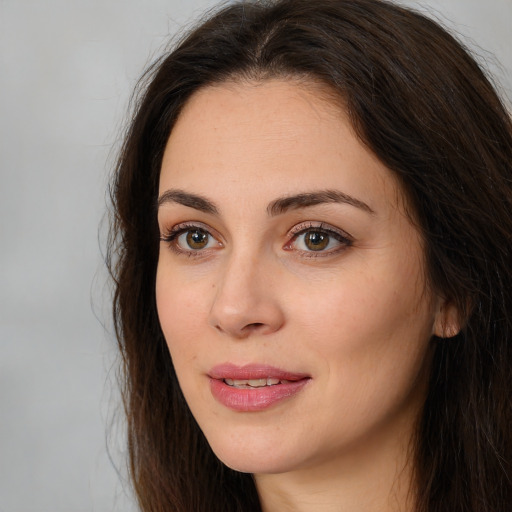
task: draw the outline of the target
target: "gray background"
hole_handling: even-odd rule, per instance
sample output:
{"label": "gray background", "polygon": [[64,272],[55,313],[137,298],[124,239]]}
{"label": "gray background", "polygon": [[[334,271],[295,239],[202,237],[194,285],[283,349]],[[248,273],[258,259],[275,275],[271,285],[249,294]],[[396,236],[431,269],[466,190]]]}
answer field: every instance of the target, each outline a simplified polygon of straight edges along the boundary
{"label": "gray background", "polygon": [[[99,229],[105,207],[105,189],[126,114],[129,95],[140,73],[177,30],[215,2],[204,0],[183,1],[173,0],[0,0],[0,385],[0,512],[135,511],[124,469],[124,451],[119,403],[112,366],[116,353],[115,343],[109,331],[108,287],[98,243],[106,229]],[[437,17],[466,37],[469,47],[475,47],[499,81],[504,95],[512,99],[512,0],[433,0],[421,3],[435,9]],[[113,460],[122,471],[118,475],[106,450],[107,438]]]}

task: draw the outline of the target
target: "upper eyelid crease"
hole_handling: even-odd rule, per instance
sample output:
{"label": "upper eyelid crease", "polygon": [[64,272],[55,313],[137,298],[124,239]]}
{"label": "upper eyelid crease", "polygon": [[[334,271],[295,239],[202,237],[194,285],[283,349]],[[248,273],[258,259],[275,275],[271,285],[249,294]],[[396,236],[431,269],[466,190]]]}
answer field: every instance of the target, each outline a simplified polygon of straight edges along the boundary
{"label": "upper eyelid crease", "polygon": [[168,238],[187,231],[196,230],[204,231],[214,238],[219,237],[212,231],[216,231],[209,226],[200,222],[184,222],[178,224],[174,226],[170,229],[165,232],[162,236]]}
{"label": "upper eyelid crease", "polygon": [[348,240],[353,240],[353,236],[349,233],[344,230],[322,222],[318,224],[310,222],[298,224],[292,228],[288,233],[292,236],[296,236],[304,233],[310,231],[316,231],[321,232],[341,238]]}

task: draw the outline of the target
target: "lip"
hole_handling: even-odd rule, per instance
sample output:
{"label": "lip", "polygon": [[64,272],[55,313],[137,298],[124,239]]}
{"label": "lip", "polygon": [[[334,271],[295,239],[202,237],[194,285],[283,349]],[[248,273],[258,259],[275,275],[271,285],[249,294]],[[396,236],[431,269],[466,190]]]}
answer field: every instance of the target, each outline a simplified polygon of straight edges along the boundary
{"label": "lip", "polygon": [[[216,400],[229,409],[240,412],[253,412],[262,411],[278,403],[299,393],[311,379],[309,375],[302,373],[292,372],[267,365],[251,364],[240,366],[229,363],[214,366],[209,372],[211,394]],[[242,380],[262,379],[264,378],[286,380],[287,382],[274,385],[248,389],[232,387],[225,383],[223,379]]]}

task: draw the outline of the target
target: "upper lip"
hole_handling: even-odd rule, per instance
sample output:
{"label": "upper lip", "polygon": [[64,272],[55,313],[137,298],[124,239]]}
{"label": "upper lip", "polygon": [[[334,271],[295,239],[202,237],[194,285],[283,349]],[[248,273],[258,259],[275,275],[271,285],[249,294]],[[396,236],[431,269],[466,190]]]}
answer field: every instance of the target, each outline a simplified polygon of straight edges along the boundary
{"label": "upper lip", "polygon": [[269,378],[291,381],[296,381],[311,377],[309,375],[302,373],[285,370],[268,365],[258,364],[248,364],[241,366],[230,363],[226,363],[217,365],[210,369],[208,376],[214,379],[223,380],[223,379],[246,380]]}

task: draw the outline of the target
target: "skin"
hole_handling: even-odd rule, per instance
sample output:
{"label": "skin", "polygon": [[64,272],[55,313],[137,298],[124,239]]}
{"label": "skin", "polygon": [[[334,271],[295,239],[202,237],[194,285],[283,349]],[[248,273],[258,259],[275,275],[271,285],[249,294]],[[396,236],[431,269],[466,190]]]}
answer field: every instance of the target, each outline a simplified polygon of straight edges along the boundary
{"label": "skin", "polygon": [[[264,511],[377,511],[406,510],[413,503],[413,488],[408,453],[415,422],[425,393],[433,333],[440,336],[453,327],[455,312],[427,285],[422,238],[404,211],[405,199],[394,175],[357,139],[343,109],[331,102],[322,86],[281,80],[257,82],[232,82],[201,89],[188,101],[169,138],[162,162],[158,219],[162,237],[156,283],[156,297],[160,321],[185,398],[216,455],[229,467],[254,474]],[[208,372],[213,366],[228,362],[240,365],[259,363],[309,375],[311,379],[298,394],[259,412],[236,412],[215,401],[210,390]],[[338,190],[356,201],[290,207],[271,216],[267,208],[278,198],[326,190]],[[200,196],[216,206],[217,212],[203,211],[202,206],[172,196],[175,190]],[[319,251],[306,244],[305,229],[315,237],[321,227],[329,243]],[[190,248],[191,225],[203,229],[200,248]],[[171,230],[182,229],[170,241]]]}

